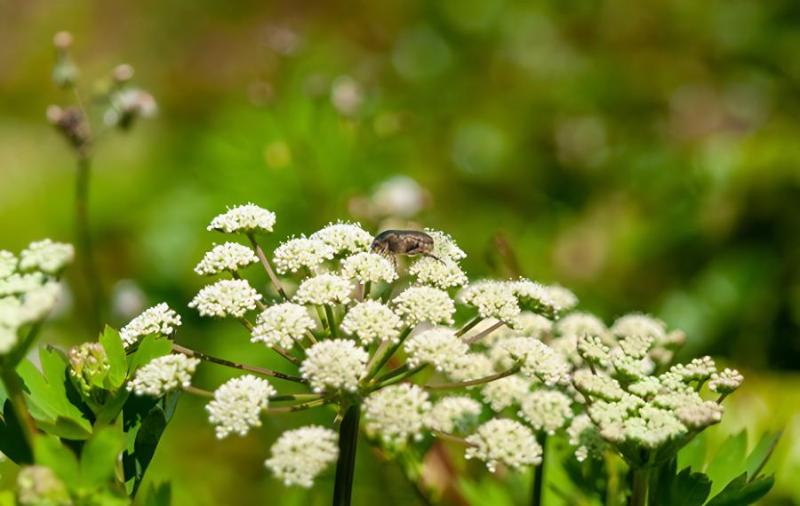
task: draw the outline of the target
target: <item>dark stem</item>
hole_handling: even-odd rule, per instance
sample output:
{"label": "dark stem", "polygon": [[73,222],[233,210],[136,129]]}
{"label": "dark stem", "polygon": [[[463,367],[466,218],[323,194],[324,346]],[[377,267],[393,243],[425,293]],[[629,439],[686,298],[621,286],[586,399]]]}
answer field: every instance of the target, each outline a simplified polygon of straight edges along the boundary
{"label": "dark stem", "polygon": [[283,299],[288,301],[289,299],[281,283],[275,273],[261,247],[257,242],[254,233],[248,233],[247,236],[250,241],[252,246],[275,288],[279,293]]}
{"label": "dark stem", "polygon": [[633,470],[632,487],[632,494],[630,500],[630,506],[645,506],[647,503],[649,470],[646,468],[638,468]]}
{"label": "dark stem", "polygon": [[350,506],[354,476],[360,413],[360,405],[354,404],[347,408],[339,430],[339,454],[337,462],[333,500],[333,506]]}
{"label": "dark stem", "polygon": [[75,192],[75,223],[76,243],[79,253],[81,267],[88,296],[87,301],[87,312],[91,320],[92,332],[101,328],[103,306],[104,302],[101,283],[98,274],[90,230],[88,208],[91,161],[87,154],[80,153],[78,157]]}
{"label": "dark stem", "polygon": [[231,361],[210,355],[173,343],[173,351],[192,357],[198,358],[205,361],[228,367],[255,373],[262,375],[299,383],[307,383],[307,379],[282,373],[278,371]]}
{"label": "dark stem", "polygon": [[531,502],[532,506],[543,506],[543,490],[547,451],[547,445],[548,437],[545,432],[541,443],[542,449],[541,461],[540,465],[534,467],[534,478]]}
{"label": "dark stem", "polygon": [[472,380],[460,382],[435,384],[431,385],[424,385],[424,388],[430,390],[451,389],[460,388],[478,385],[491,382],[515,374],[520,370],[519,366],[515,366],[508,370],[488,376]]}

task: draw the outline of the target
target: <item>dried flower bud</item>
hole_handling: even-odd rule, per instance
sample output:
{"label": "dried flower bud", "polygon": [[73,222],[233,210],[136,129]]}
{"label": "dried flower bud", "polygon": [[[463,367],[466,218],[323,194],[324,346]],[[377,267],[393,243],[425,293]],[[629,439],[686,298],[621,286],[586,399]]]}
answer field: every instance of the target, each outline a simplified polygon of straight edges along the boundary
{"label": "dried flower bud", "polygon": [[62,108],[56,105],[52,105],[48,107],[46,114],[48,121],[60,131],[71,145],[77,149],[83,149],[89,145],[91,137],[89,127],[84,115],[78,107],[70,107]]}
{"label": "dried flower bud", "polygon": [[132,78],[134,74],[134,70],[132,66],[128,64],[120,64],[113,69],[111,74],[114,81],[119,84],[124,83],[128,81]]}
{"label": "dried flower bud", "polygon": [[61,50],[65,50],[70,48],[73,42],[73,37],[71,33],[67,31],[59,31],[54,35],[53,39],[53,43],[56,49]]}

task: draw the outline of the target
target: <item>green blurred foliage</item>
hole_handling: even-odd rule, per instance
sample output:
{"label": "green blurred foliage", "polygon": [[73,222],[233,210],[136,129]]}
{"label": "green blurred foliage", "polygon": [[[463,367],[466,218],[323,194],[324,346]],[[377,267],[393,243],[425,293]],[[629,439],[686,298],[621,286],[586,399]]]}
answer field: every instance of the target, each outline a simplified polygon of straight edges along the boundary
{"label": "green blurred foliage", "polygon": [[[794,427],[777,451],[781,467],[774,497],[800,500],[788,474],[800,466],[796,445],[799,417],[782,396],[795,377],[771,379],[777,370],[796,370],[800,364],[800,108],[800,4],[792,0],[659,0],[645,3],[632,0],[470,0],[359,2],[74,1],[0,0],[0,246],[14,250],[41,236],[71,241],[74,163],[66,146],[44,121],[45,106],[72,101],[51,84],[52,33],[66,28],[75,34],[74,54],[85,90],[123,60],[136,67],[136,81],[158,98],[160,116],[98,146],[92,183],[91,216],[106,292],[115,295],[111,323],[119,326],[144,306],[161,301],[180,309],[203,283],[190,269],[217,237],[204,231],[208,221],[228,204],[253,201],[279,214],[270,249],[285,235],[310,232],[331,220],[354,217],[376,229],[386,222],[373,192],[394,175],[410,176],[421,186],[421,210],[409,217],[418,223],[449,231],[470,254],[466,266],[472,274],[524,275],[573,288],[586,308],[610,320],[631,309],[651,312],[689,333],[687,354],[710,353],[744,369],[757,387],[744,394],[757,413],[734,408],[718,431]],[[156,481],[173,478],[176,504],[245,504],[326,504],[332,477],[311,492],[287,490],[267,475],[262,462],[277,432],[309,418],[302,413],[265,421],[265,431],[216,444],[199,400],[184,399],[153,463]],[[204,351],[271,364],[276,358],[250,345],[235,324],[202,320],[185,308],[180,340]],[[395,465],[378,466],[363,446],[355,494],[361,504],[414,502],[414,492]],[[67,345],[94,338],[78,313],[66,305],[46,339]],[[203,368],[198,383],[215,386],[227,372]],[[68,280],[75,293],[82,291],[76,268]],[[332,412],[310,418],[330,423]]]}

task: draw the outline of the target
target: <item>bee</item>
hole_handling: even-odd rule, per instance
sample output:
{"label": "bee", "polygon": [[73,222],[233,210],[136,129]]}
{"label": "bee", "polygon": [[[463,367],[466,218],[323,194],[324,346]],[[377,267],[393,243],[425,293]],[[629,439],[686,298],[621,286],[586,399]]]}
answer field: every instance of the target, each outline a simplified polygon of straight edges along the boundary
{"label": "bee", "polygon": [[429,257],[441,262],[443,261],[433,254],[434,242],[432,237],[426,233],[420,231],[408,230],[387,230],[378,234],[374,239],[371,246],[371,251],[373,252],[391,256],[394,263],[396,264],[396,256],[400,255],[413,256],[419,255]]}

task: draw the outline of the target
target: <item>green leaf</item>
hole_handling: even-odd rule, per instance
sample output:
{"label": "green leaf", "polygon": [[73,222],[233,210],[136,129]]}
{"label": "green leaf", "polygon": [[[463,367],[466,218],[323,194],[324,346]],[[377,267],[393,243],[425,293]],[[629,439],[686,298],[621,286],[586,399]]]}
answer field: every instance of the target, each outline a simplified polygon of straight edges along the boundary
{"label": "green leaf", "polygon": [[171,405],[170,396],[162,400],[157,400],[147,397],[130,396],[123,409],[123,426],[128,436],[127,449],[123,455],[123,466],[125,481],[131,496],[133,497],[141,484],[145,473],[154,455],[157,446],[170,418],[171,407],[166,412],[162,404]]}
{"label": "green leaf", "polygon": [[113,427],[108,427],[95,433],[91,439],[87,442],[83,449],[80,462],[81,481],[84,486],[99,486],[114,476],[116,462],[119,454],[123,449],[125,444],[124,435]]}
{"label": "green leaf", "polygon": [[125,389],[120,389],[116,394],[105,402],[105,403],[96,414],[95,425],[102,425],[109,424],[116,420],[121,413],[124,405],[131,393]]}
{"label": "green leaf", "polygon": [[745,465],[747,472],[748,480],[752,481],[764,466],[772,454],[781,436],[781,431],[774,433],[765,433],[747,458]]}
{"label": "green leaf", "polygon": [[711,496],[715,495],[737,476],[744,471],[744,465],[746,453],[747,441],[747,433],[743,430],[737,434],[728,437],[717,452],[712,460],[709,464],[706,473],[712,483]]}
{"label": "green leaf", "polygon": [[766,477],[747,482],[747,473],[744,472],[726,486],[724,490],[707,503],[707,506],[744,506],[753,504],[766,495],[772,487],[774,483],[774,476],[771,475]]}
{"label": "green leaf", "polygon": [[700,471],[704,468],[707,451],[707,439],[705,433],[701,433],[693,439],[679,451],[677,459],[677,469],[684,469],[688,467],[696,471]]}
{"label": "green leaf", "polygon": [[62,444],[57,437],[49,435],[41,435],[36,438],[34,445],[34,455],[36,464],[43,465],[50,468],[59,478],[67,484],[73,484],[78,482],[79,476],[79,469],[78,460],[74,453]]}
{"label": "green leaf", "polygon": [[128,369],[126,353],[121,339],[119,333],[114,329],[107,325],[99,339],[100,343],[104,348],[108,358],[110,367],[107,379],[109,383],[107,386],[109,390],[115,390],[122,386],[127,376]]}
{"label": "green leaf", "polygon": [[151,485],[148,491],[144,504],[144,506],[170,506],[171,502],[171,485],[167,482],[156,485]]}
{"label": "green leaf", "polygon": [[170,340],[165,338],[154,335],[150,335],[143,338],[138,347],[137,351],[128,357],[128,372],[130,376],[137,368],[148,363],[155,358],[169,354],[172,349],[172,344]]}
{"label": "green leaf", "polygon": [[0,422],[0,449],[6,456],[19,465],[32,463],[33,459],[32,450],[26,442],[21,426],[18,421],[10,401],[6,400],[3,406],[3,418]]}
{"label": "green leaf", "polygon": [[16,506],[16,501],[14,493],[11,491],[8,490],[0,492],[0,506]]}

